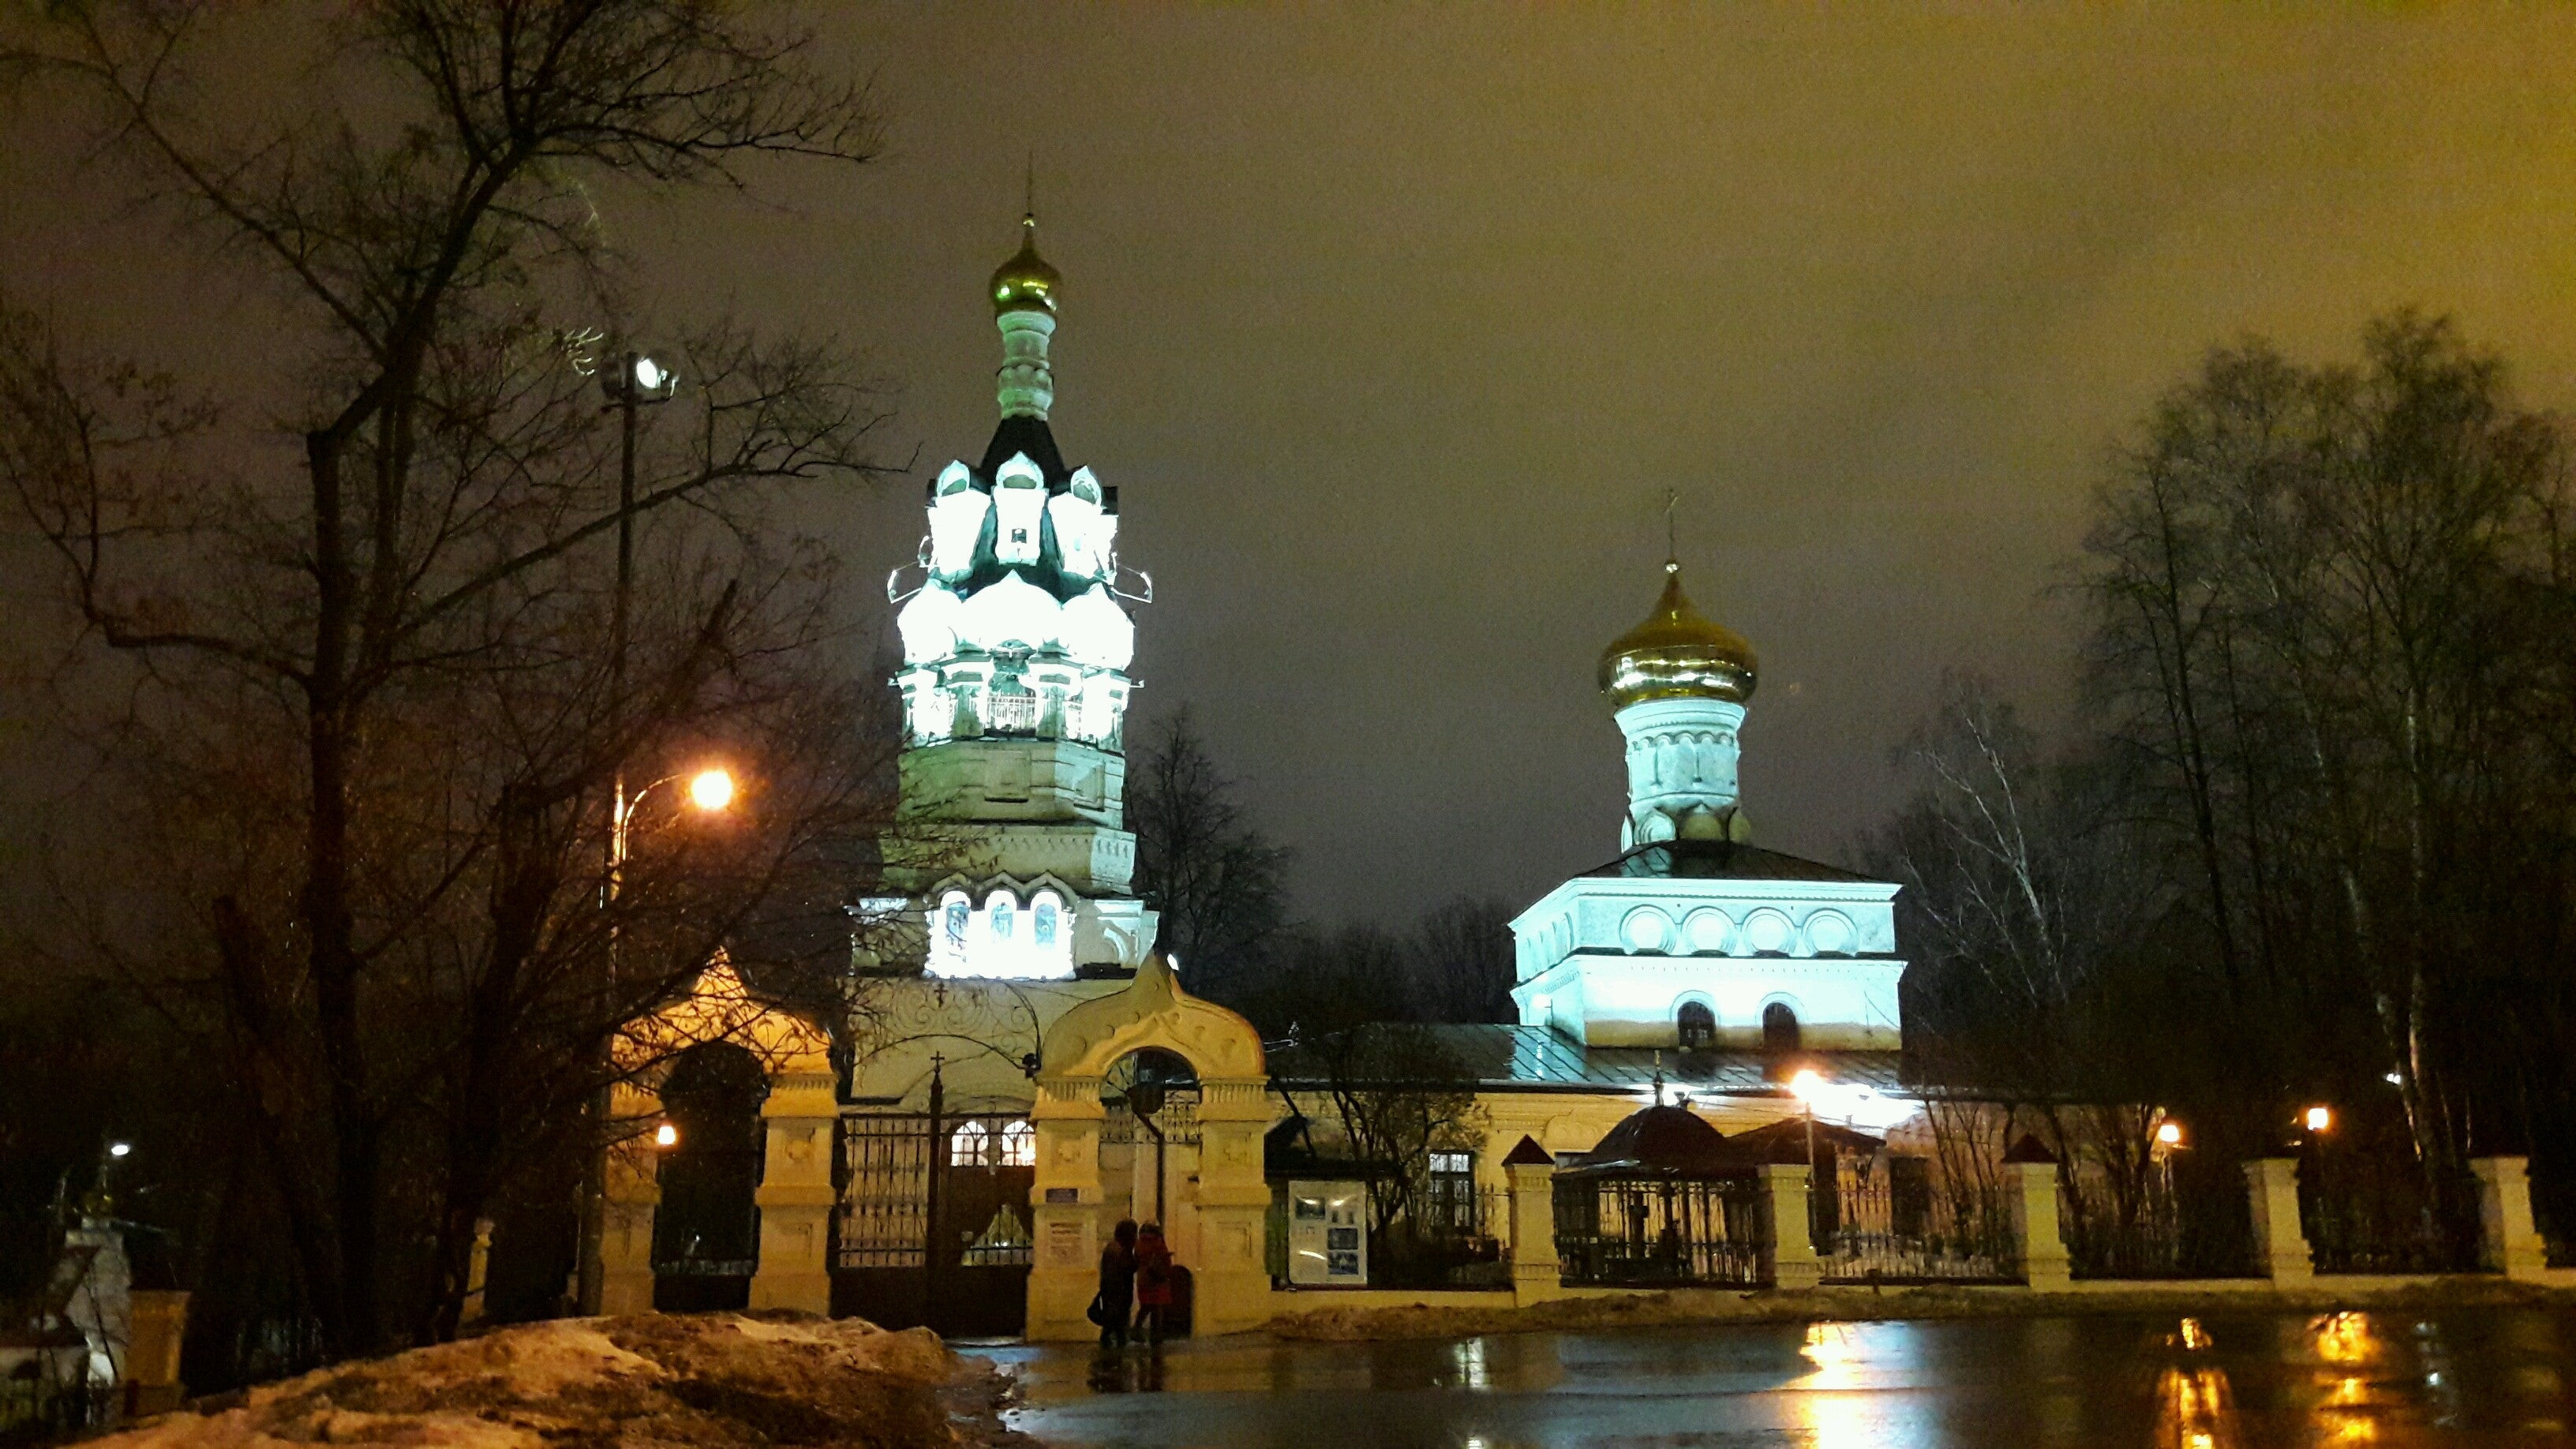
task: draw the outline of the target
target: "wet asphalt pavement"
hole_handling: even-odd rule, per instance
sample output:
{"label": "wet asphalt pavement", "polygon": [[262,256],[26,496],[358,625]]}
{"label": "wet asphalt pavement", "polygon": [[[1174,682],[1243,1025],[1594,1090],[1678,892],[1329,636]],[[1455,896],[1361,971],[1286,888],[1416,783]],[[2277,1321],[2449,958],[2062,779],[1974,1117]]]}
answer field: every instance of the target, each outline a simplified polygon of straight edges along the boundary
{"label": "wet asphalt pavement", "polygon": [[1817,1449],[2167,1445],[2190,1449],[2325,1445],[2448,1446],[2576,1443],[2576,1312],[2534,1309],[2467,1309],[2425,1314],[2360,1313],[1699,1326],[1366,1344],[1292,1344],[1251,1339],[1174,1344],[1155,1357],[1061,1346],[978,1349],[1016,1373],[1024,1402],[1012,1424],[1051,1445],[1131,1449],[1268,1449],[1272,1446],[1444,1446],[1448,1449],[1610,1449],[1614,1446],[1812,1446]]}

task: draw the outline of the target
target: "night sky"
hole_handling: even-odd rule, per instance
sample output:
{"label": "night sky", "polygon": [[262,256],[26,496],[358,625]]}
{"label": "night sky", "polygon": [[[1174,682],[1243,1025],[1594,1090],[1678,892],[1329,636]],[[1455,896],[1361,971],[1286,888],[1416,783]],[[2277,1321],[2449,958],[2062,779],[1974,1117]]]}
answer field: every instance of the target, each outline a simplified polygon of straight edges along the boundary
{"label": "night sky", "polygon": [[[1298,851],[1297,906],[1312,920],[1396,919],[1461,890],[1523,902],[1617,847],[1619,739],[1592,685],[1596,657],[1656,596],[1666,488],[1679,489],[1680,552],[1697,602],[1756,643],[1764,668],[1744,732],[1745,803],[1763,844],[1836,859],[1895,802],[1889,758],[1950,666],[1993,674],[2045,723],[2064,718],[2074,608],[2046,591],[2066,575],[2105,448],[2208,345],[2259,331],[2302,355],[2349,354],[2365,317],[2403,302],[2449,312],[2512,359],[2526,399],[2560,407],[2576,396],[2576,12],[2274,13],[2215,7],[2014,16],[1582,9],[1372,11],[819,6],[834,57],[877,74],[890,148],[863,172],[777,171],[758,202],[603,197],[606,215],[675,311],[726,305],[758,326],[838,331],[902,389],[885,448],[912,476],[818,516],[864,596],[915,548],[921,478],[990,434],[998,344],[981,284],[1010,248],[1032,151],[1045,255],[1065,272],[1053,427],[1068,456],[1122,489],[1124,558],[1156,579],[1135,665],[1148,718],[1188,701],[1268,831]],[[121,208],[52,123],[15,115],[0,163],[0,285],[103,339],[206,357],[256,344],[257,304],[225,299],[229,271],[174,262],[158,215]],[[878,605],[849,646],[861,666],[891,641]]]}

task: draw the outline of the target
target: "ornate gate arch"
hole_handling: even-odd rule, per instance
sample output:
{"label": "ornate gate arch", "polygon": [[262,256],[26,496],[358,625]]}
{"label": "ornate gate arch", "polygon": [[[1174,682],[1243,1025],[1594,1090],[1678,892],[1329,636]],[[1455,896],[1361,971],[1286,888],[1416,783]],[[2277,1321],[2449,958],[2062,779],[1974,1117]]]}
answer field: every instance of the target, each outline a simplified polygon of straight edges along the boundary
{"label": "ornate gate arch", "polygon": [[1271,1195],[1263,1174],[1262,1138],[1273,1117],[1259,1035],[1242,1016],[1183,992],[1161,955],[1149,956],[1125,990],[1083,1003],[1061,1016],[1042,1039],[1034,1118],[1038,1160],[1031,1194],[1036,1247],[1028,1291],[1027,1337],[1033,1340],[1076,1340],[1096,1334],[1085,1313],[1097,1287],[1097,1262],[1105,1234],[1100,1156],[1103,1080],[1115,1062],[1142,1048],[1171,1052],[1188,1062],[1200,1081],[1202,1263],[1195,1264],[1195,1320],[1200,1332],[1219,1333],[1257,1327],[1268,1319],[1269,1280],[1263,1257],[1264,1228]]}

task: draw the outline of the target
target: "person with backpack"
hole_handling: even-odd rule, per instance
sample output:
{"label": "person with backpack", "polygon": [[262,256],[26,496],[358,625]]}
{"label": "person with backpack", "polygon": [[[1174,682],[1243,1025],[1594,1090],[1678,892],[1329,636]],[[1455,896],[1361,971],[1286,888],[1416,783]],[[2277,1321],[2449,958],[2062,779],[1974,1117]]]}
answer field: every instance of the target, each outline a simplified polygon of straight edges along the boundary
{"label": "person with backpack", "polygon": [[1134,1255],[1138,1330],[1149,1346],[1158,1345],[1175,1297],[1173,1258],[1158,1222],[1146,1222],[1137,1233]]}

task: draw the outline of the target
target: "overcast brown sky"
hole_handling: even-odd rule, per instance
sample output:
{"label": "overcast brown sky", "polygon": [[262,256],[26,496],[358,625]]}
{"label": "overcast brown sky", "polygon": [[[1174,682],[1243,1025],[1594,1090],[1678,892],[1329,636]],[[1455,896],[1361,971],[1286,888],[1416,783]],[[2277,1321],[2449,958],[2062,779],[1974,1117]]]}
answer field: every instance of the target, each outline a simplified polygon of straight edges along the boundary
{"label": "overcast brown sky", "polygon": [[[1951,665],[1991,672],[2050,719],[2063,709],[2070,615],[2042,593],[2073,552],[2100,452],[2208,344],[2259,331],[2306,355],[2346,351],[2366,315],[2405,302],[2449,312],[2512,359],[2525,397],[2555,407],[2576,399],[2576,10],[2195,8],[2061,11],[1588,7],[1310,10],[939,5],[817,8],[837,57],[876,72],[891,144],[882,162],[845,178],[787,175],[768,206],[612,207],[667,296],[859,340],[904,391],[889,450],[929,469],[984,444],[997,346],[980,284],[1013,243],[1024,159],[1034,150],[1046,254],[1065,272],[1055,429],[1069,456],[1122,488],[1125,557],[1157,580],[1136,663],[1149,714],[1189,701],[1270,831],[1300,852],[1299,905],[1316,919],[1393,918],[1460,890],[1523,901],[1616,848],[1618,738],[1591,686],[1597,652],[1653,601],[1666,487],[1681,490],[1681,550],[1698,602],[1756,642],[1764,672],[1744,733],[1747,806],[1766,844],[1831,857],[1892,803],[1888,755]],[[138,267],[120,235],[158,223],[108,210],[78,157],[16,124],[0,166],[0,280],[66,319],[149,314],[166,333],[220,339],[240,309],[185,269]],[[919,489],[898,485],[823,521],[868,581],[913,553]]]}

